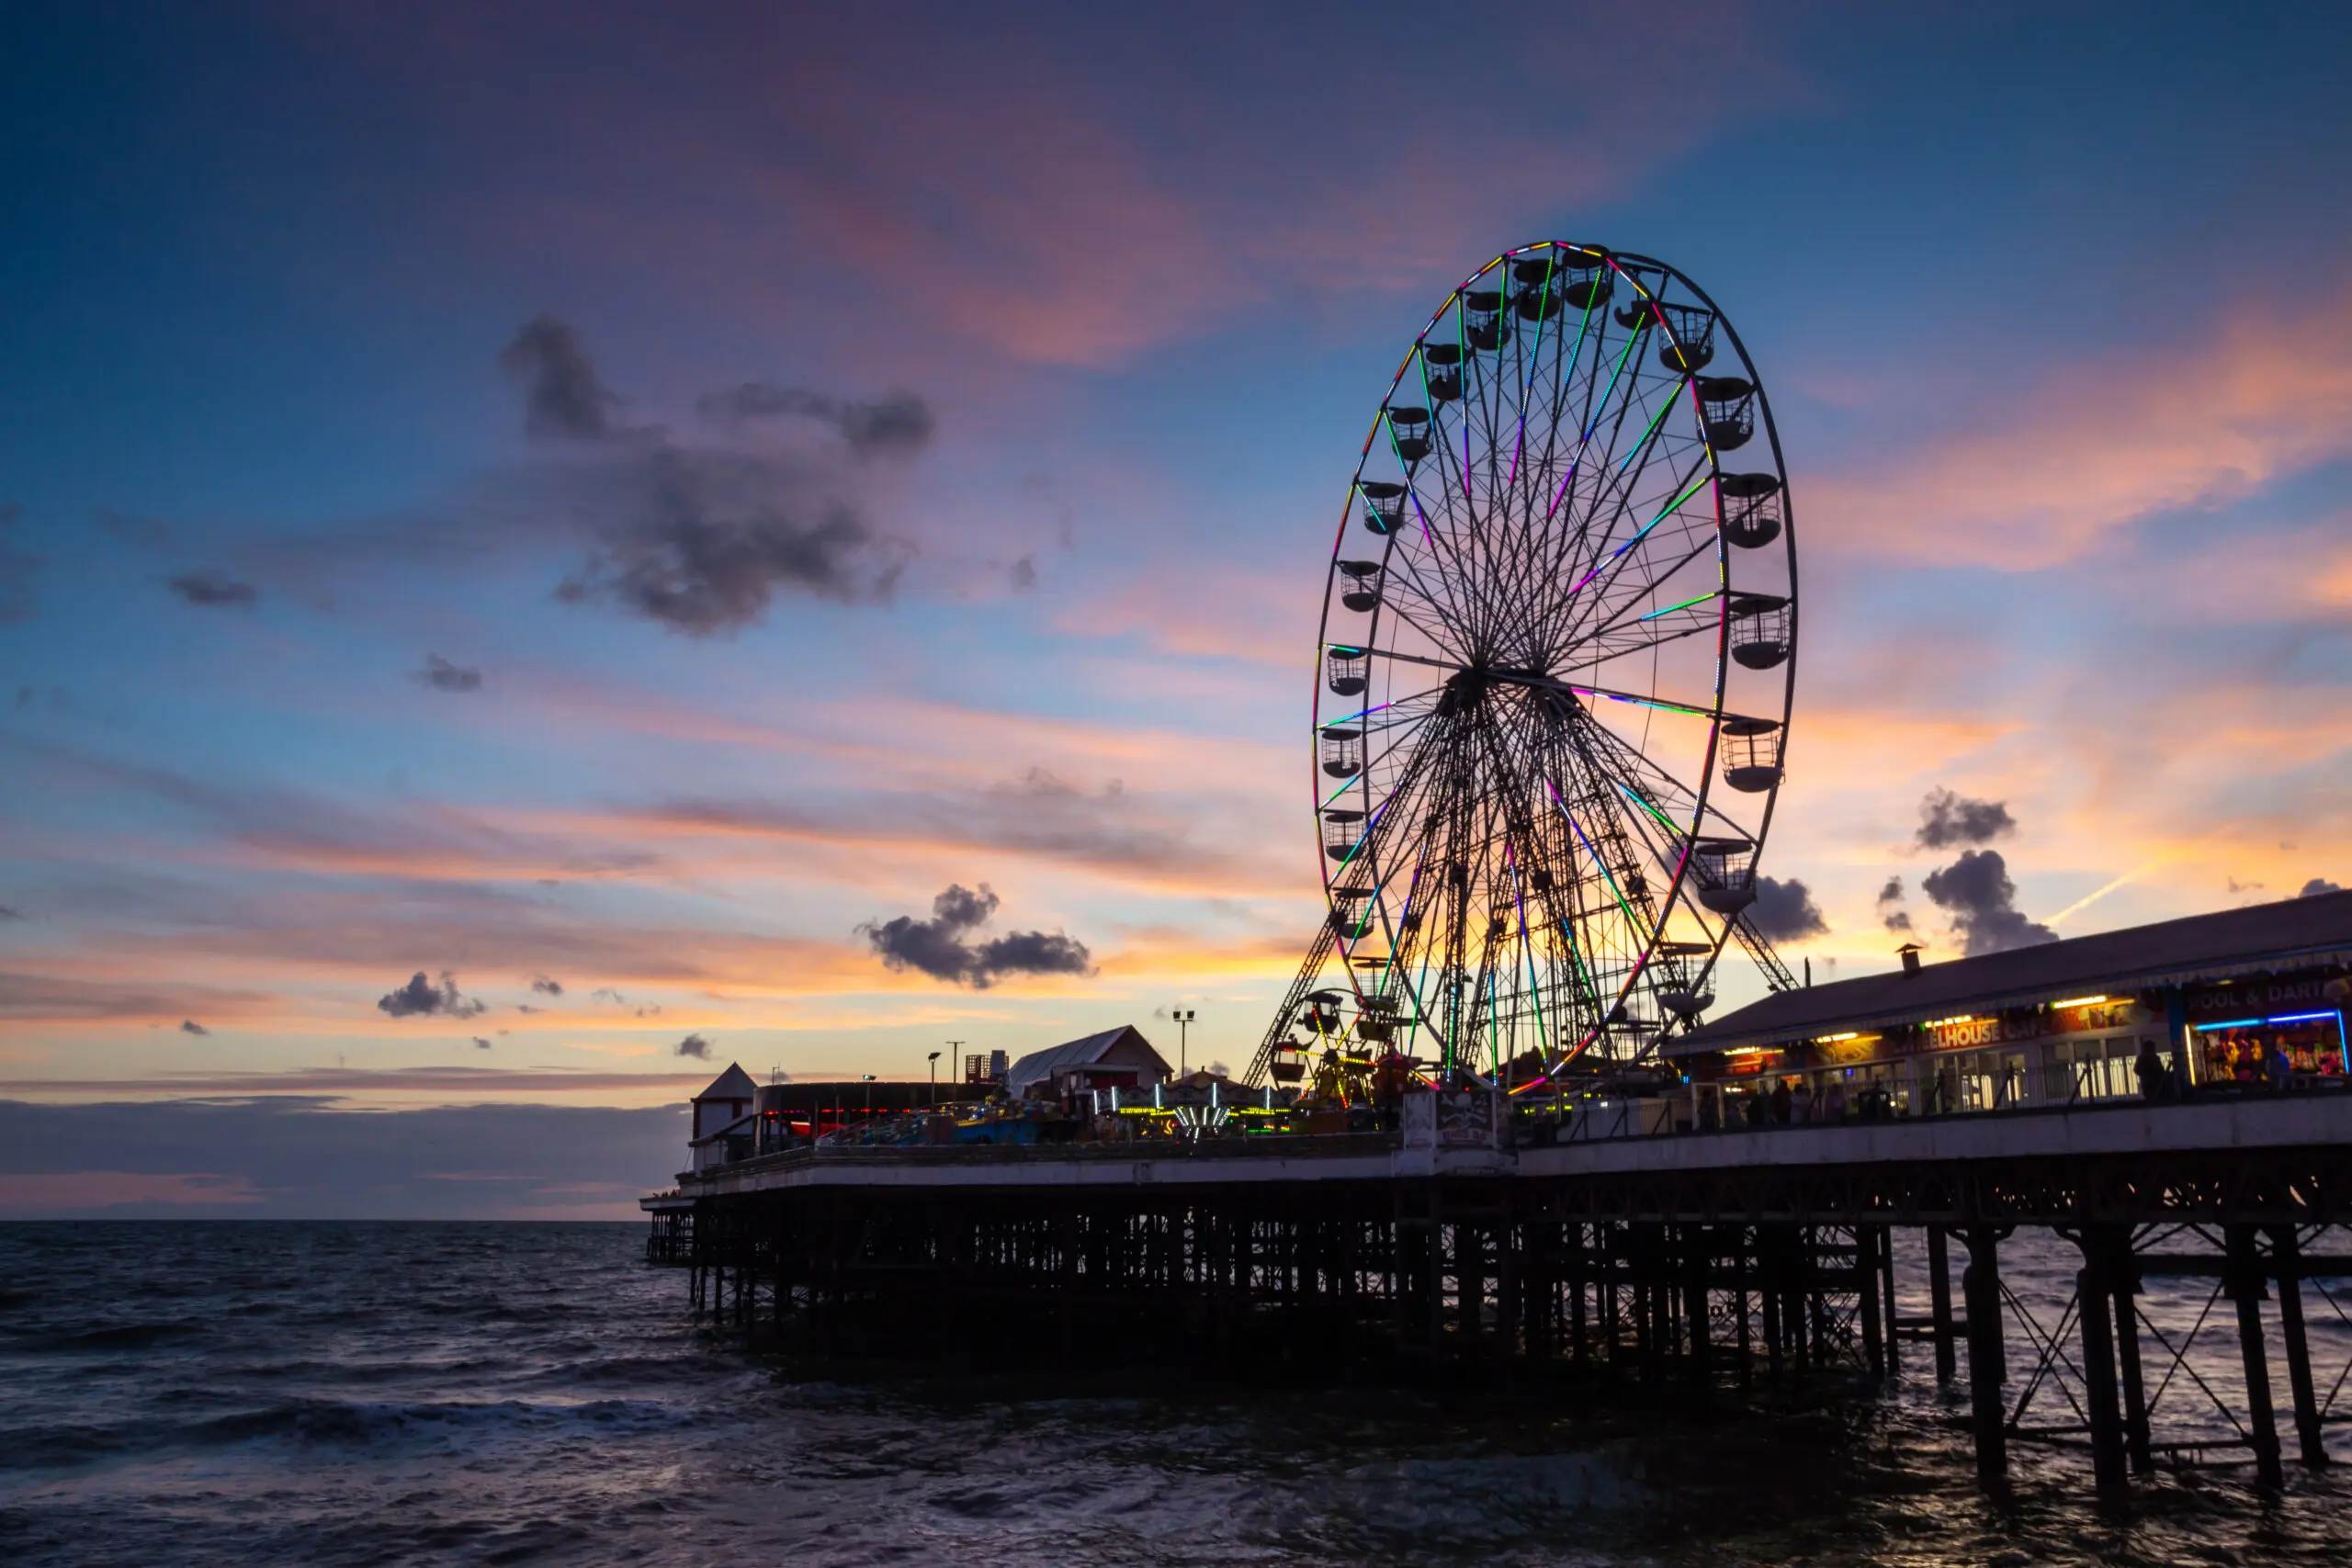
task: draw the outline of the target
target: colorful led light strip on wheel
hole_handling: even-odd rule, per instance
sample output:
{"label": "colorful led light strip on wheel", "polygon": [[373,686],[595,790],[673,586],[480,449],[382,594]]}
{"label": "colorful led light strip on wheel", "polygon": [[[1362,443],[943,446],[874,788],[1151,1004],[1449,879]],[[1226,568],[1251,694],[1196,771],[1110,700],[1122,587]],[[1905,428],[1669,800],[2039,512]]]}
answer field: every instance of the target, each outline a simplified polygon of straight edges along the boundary
{"label": "colorful led light strip on wheel", "polygon": [[1539,1041],[1543,1040],[1547,1032],[1541,1002],[1541,985],[1530,938],[1524,901],[1524,889],[1516,866],[1513,847],[1506,840],[1506,867],[1510,872],[1519,920],[1521,942],[1530,972],[1531,996],[1537,1017]]}
{"label": "colorful led light strip on wheel", "polygon": [[1572,692],[1594,697],[1603,697],[1623,703],[1695,716],[1714,717],[1714,709],[1660,699],[1643,698],[1624,694],[1563,682],[1556,683]]}
{"label": "colorful led light strip on wheel", "polygon": [[1713,479],[1712,471],[1702,471],[1697,479],[1633,536],[1598,565],[1567,592],[1572,594],[1579,591],[1636,545],[1669,515]]}
{"label": "colorful led light strip on wheel", "polygon": [[1645,796],[1620,782],[1616,786],[1630,799],[1644,809],[1668,831],[1679,839],[1683,836],[1685,830],[1663,813],[1657,807]]}
{"label": "colorful led light strip on wheel", "polygon": [[1688,609],[1718,596],[1723,592],[1718,588],[1680,604],[1648,613],[1637,618],[1637,624],[1681,610]]}

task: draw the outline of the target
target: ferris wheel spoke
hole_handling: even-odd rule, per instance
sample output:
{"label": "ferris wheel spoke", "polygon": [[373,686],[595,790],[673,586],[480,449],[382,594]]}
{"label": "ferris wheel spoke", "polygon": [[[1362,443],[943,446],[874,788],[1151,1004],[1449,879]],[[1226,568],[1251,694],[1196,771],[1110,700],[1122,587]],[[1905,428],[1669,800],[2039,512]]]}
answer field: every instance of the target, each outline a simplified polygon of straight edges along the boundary
{"label": "ferris wheel spoke", "polygon": [[[1477,621],[1464,594],[1476,580],[1470,542],[1474,515],[1466,491],[1458,494],[1454,491],[1451,452],[1446,461],[1436,466],[1439,477],[1438,518],[1433,519],[1416,483],[1408,488],[1423,542],[1430,547],[1433,566],[1441,569],[1450,561],[1458,569],[1453,578],[1441,574],[1440,581],[1447,584],[1442,618],[1456,629],[1458,637],[1467,646],[1477,637]],[[1443,434],[1432,413],[1432,434],[1442,437]]]}
{"label": "ferris wheel spoke", "polygon": [[[1762,823],[1744,820],[1724,804],[1720,792],[1700,791],[1674,774],[1657,759],[1639,750],[1602,726],[1595,726],[1599,738],[1596,748],[1614,756],[1636,803],[1676,831],[1690,835],[1704,833],[1760,841]],[[1674,812],[1690,813],[1697,819],[1690,829],[1672,820]],[[1703,812],[1698,808],[1703,795]]]}
{"label": "ferris wheel spoke", "polygon": [[[1469,536],[1481,581],[1489,586],[1491,600],[1480,625],[1480,647],[1491,646],[1498,629],[1511,615],[1507,507],[1502,473],[1504,434],[1511,423],[1510,393],[1518,373],[1505,366],[1499,351],[1490,369],[1482,366],[1476,452],[1473,469],[1483,481],[1484,500],[1480,505],[1476,489],[1470,492],[1476,512]],[[1523,336],[1514,333],[1514,342],[1523,342]]]}
{"label": "ferris wheel spoke", "polygon": [[[1447,606],[1436,598],[1420,573],[1408,566],[1407,576],[1412,599],[1429,618],[1406,608],[1398,603],[1393,592],[1401,580],[1384,572],[1380,613],[1394,615],[1435,648],[1445,649],[1461,642],[1459,631],[1447,621]],[[1371,630],[1376,635],[1380,628],[1376,617]]]}
{"label": "ferris wheel spoke", "polygon": [[[1608,549],[1614,528],[1595,541],[1586,570],[1566,588],[1561,602],[1563,610],[1573,614],[1576,609],[1607,604],[1625,567],[1626,558],[1712,480],[1712,466],[1703,457],[1679,477],[1674,495],[1624,541]],[[1599,587],[1580,602],[1577,596],[1598,581]]]}
{"label": "ferris wheel spoke", "polygon": [[[1668,563],[1663,570],[1641,581],[1629,592],[1617,594],[1618,607],[1614,614],[1574,637],[1566,646],[1567,650],[1602,639],[1623,628],[1641,628],[1726,595],[1727,591],[1718,584],[1679,603],[1638,613],[1644,604],[1657,597],[1660,589],[1686,568],[1716,549],[1715,540],[1707,537]],[[1712,614],[1697,626],[1670,622],[1653,634],[1645,633],[1635,648],[1654,647],[1657,641],[1674,640],[1693,631],[1711,628],[1719,623]]]}
{"label": "ferris wheel spoke", "polygon": [[[1598,568],[1611,558],[1602,555],[1628,513],[1640,477],[1647,471],[1648,455],[1656,449],[1655,430],[1645,436],[1637,455],[1643,457],[1643,467],[1631,482],[1624,481],[1623,466],[1612,471],[1606,461],[1593,467],[1591,483],[1594,500],[1573,530],[1562,530],[1547,563],[1549,573],[1559,573],[1577,562],[1578,573],[1547,607],[1543,632],[1547,638],[1556,637],[1591,599],[1578,599],[1578,592],[1590,581]],[[1616,552],[1636,544],[1664,518],[1662,513]],[[1685,494],[1668,502],[1664,512],[1670,513],[1689,497]],[[1604,505],[1604,498],[1612,496],[1613,503]]]}
{"label": "ferris wheel spoke", "polygon": [[1711,616],[1700,620],[1688,616],[1680,622],[1626,636],[1593,638],[1580,646],[1573,669],[1599,672],[1620,661],[1658,652],[1678,642],[1720,631],[1720,622]]}

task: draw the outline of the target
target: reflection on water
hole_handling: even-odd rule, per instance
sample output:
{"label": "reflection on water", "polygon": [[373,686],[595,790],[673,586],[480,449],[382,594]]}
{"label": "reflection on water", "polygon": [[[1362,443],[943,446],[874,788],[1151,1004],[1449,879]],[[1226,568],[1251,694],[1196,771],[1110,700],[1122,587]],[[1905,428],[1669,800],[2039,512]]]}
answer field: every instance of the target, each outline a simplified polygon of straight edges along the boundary
{"label": "reflection on water", "polygon": [[[1476,1413],[1390,1393],[1237,1391],[1224,1397],[1029,1398],[1017,1378],[985,1386],[857,1386],[782,1379],[686,1325],[680,1276],[640,1267],[636,1226],[129,1224],[0,1226],[0,1558],[12,1563],[441,1562],[1105,1562],[1858,1563],[2342,1562],[2352,1545],[2352,1485],[2291,1466],[2286,1495],[2265,1501],[2239,1471],[2158,1478],[2113,1512],[2088,1503],[2086,1461],[2020,1449],[2009,1500],[1979,1495],[1957,1404],[1933,1390],[1925,1347],[1906,1347],[1908,1375],[1895,1397],[1737,1411],[1627,1404],[1605,1414]],[[2062,1248],[2019,1238],[2006,1265],[2014,1288],[2042,1303],[2073,1266]],[[2184,1330],[2210,1286],[2183,1283],[2151,1312]],[[2314,1307],[2328,1376],[2352,1349],[2340,1321]],[[2216,1337],[2191,1363],[2214,1381],[2233,1376],[2234,1341]],[[1912,1238],[1905,1238],[1906,1314],[1926,1310]]]}

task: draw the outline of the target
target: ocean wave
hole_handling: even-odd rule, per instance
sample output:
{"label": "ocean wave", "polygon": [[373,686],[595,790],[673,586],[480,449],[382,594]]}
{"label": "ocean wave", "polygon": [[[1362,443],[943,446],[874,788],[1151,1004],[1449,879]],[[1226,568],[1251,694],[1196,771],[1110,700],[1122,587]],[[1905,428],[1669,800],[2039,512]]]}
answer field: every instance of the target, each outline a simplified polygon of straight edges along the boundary
{"label": "ocean wave", "polygon": [[1,1345],[9,1351],[37,1353],[91,1354],[153,1349],[166,1345],[189,1342],[204,1337],[208,1332],[204,1325],[184,1321],[117,1325],[73,1331],[25,1332],[9,1336]]}
{"label": "ocean wave", "polygon": [[47,1471],[123,1459],[196,1454],[238,1449],[264,1449],[315,1456],[356,1455],[382,1458],[433,1452],[461,1453],[494,1449],[510,1437],[559,1441],[573,1436],[636,1436],[681,1430],[694,1425],[692,1412],[659,1402],[610,1399],[570,1403],[504,1401],[380,1402],[302,1398],[252,1406],[198,1419],[160,1420],[151,1416],[100,1424],[35,1427],[0,1433],[0,1471]]}

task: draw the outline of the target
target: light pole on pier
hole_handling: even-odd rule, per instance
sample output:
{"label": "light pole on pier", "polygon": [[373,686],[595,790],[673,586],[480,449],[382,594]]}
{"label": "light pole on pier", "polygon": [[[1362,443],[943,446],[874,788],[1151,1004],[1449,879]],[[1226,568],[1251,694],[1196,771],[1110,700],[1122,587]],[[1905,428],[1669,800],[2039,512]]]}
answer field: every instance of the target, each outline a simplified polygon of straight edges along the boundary
{"label": "light pole on pier", "polygon": [[1180,1078],[1188,1075],[1187,1050],[1189,1023],[1196,1018],[1196,1010],[1189,1010],[1170,1008],[1169,1015],[1171,1021],[1178,1022],[1180,1029]]}
{"label": "light pole on pier", "polygon": [[[936,1065],[942,1055],[941,1051],[934,1050],[929,1054],[927,1060],[929,1065],[930,1085],[927,1093],[927,1103],[935,1108],[936,1100]],[[949,1042],[950,1046],[960,1043]]]}

